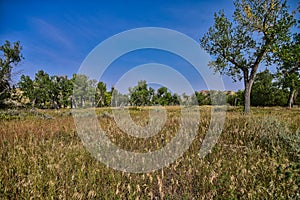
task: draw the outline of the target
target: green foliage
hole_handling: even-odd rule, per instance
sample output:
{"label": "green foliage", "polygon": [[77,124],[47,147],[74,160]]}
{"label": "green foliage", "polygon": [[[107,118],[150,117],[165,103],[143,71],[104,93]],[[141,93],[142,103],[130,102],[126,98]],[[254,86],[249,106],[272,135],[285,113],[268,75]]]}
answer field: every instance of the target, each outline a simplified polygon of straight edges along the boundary
{"label": "green foliage", "polygon": [[278,51],[276,51],[275,56],[279,64],[278,71],[278,75],[281,77],[280,80],[281,83],[283,88],[285,88],[290,91],[289,92],[289,97],[286,104],[289,106],[287,107],[292,107],[295,101],[298,91],[300,91],[300,34],[296,33],[293,38],[283,44],[279,47]]}
{"label": "green foliage", "polygon": [[[152,87],[148,87],[146,81],[139,81],[137,86],[129,89],[129,95],[120,93],[112,86],[111,91],[107,91],[105,83],[91,80],[85,75],[78,75],[74,74],[72,79],[69,79],[65,76],[50,76],[42,70],[37,72],[33,81],[29,76],[22,75],[18,84],[20,92],[14,92],[14,99],[18,101],[20,93],[23,97],[20,101],[33,107],[42,108],[64,108],[73,106],[76,107],[86,106],[105,107],[111,106],[115,107],[132,105],[133,106],[142,106],[161,105],[165,106],[180,105],[211,105],[213,104],[224,105],[226,101],[229,105],[236,106],[243,105],[244,99],[244,91],[239,91],[236,93],[232,92],[218,91],[196,91],[194,95],[181,94],[183,95],[171,94],[166,87],[159,87],[156,92]],[[264,106],[285,105],[288,97],[286,86],[284,84],[287,79],[274,79],[274,76],[267,70],[257,74],[256,82],[253,86],[253,91],[251,97],[252,105],[257,106]],[[75,90],[72,89],[75,85]]]}
{"label": "green foliage", "polygon": [[127,106],[129,103],[129,99],[127,95],[119,93],[115,88],[112,93],[112,95],[111,104],[108,106],[116,107],[120,107]]}
{"label": "green foliage", "polygon": [[299,61],[300,63],[300,33],[297,33],[292,36],[294,37],[290,37],[289,40],[280,45],[275,51],[275,56],[277,56],[276,58],[280,65],[281,65],[279,69],[284,73],[288,72],[291,73],[297,73],[299,70],[300,66]]}
{"label": "green foliage", "polygon": [[178,94],[174,93],[172,96],[172,100],[170,101],[172,101],[171,105],[180,105],[180,96]]}
{"label": "green foliage", "polygon": [[104,107],[106,104],[106,97],[105,93],[107,89],[106,86],[106,84],[102,82],[100,82],[97,84],[95,100],[96,100],[96,106],[99,107]]}
{"label": "green foliage", "polygon": [[172,105],[173,104],[173,100],[172,95],[168,90],[166,87],[161,87],[159,88],[158,89],[156,95],[156,96],[155,100],[156,98],[155,104],[158,104],[164,106],[168,105]]}
{"label": "green foliage", "polygon": [[107,90],[104,94],[105,98],[105,106],[108,106],[108,108],[111,104],[112,96],[112,92],[107,92]]}
{"label": "green foliage", "polygon": [[36,96],[35,104],[42,108],[46,108],[49,106],[50,100],[51,96],[50,98],[51,92],[50,94],[51,88],[51,80],[49,74],[48,74],[42,70],[41,70],[36,73],[34,83],[34,88],[36,89],[35,98]]}
{"label": "green foliage", "polygon": [[256,77],[255,82],[253,85],[251,96],[251,104],[255,106],[259,105],[262,106],[272,105],[276,89],[274,87],[272,81],[274,77],[267,68],[266,70],[260,73],[258,73]]}
{"label": "green foliage", "polygon": [[70,96],[72,95],[73,91],[73,85],[72,80],[70,80],[66,77],[68,76],[63,76],[55,78],[58,79],[58,86],[57,88],[59,92],[58,93],[58,97],[59,107],[63,107],[65,108],[69,106],[71,106]]}
{"label": "green foliage", "polygon": [[242,106],[240,105],[244,105],[244,90],[239,90],[236,92],[237,98],[237,105]]}
{"label": "green foliage", "polygon": [[201,92],[196,91],[195,94],[199,105],[208,105],[210,104],[210,100],[208,95],[206,94],[204,94]]}
{"label": "green foliage", "polygon": [[273,106],[277,105],[281,106],[285,105],[285,102],[287,98],[287,96],[286,92],[279,88],[278,87],[278,83],[274,82],[273,83],[274,77],[274,75],[270,73],[270,72],[267,68],[266,70],[257,74],[255,83],[253,85],[251,96],[251,105],[256,106]]}
{"label": "green foliage", "polygon": [[229,105],[233,106],[237,106],[238,104],[238,95],[235,93],[231,94],[233,93],[227,93],[226,96],[226,101]]}
{"label": "green foliage", "polygon": [[18,84],[20,90],[22,91],[23,101],[29,100],[29,104],[33,107],[44,108],[59,108],[66,107],[70,106],[71,102],[70,101],[70,97],[73,91],[73,87],[72,80],[70,80],[65,76],[50,76],[45,71],[39,70],[35,75],[35,79],[33,80],[28,76],[22,75],[20,80]]}
{"label": "green foliage", "polygon": [[142,80],[138,82],[138,85],[132,88],[129,88],[130,102],[131,105],[136,106],[143,106],[150,105],[150,102],[153,97],[153,90],[148,89],[148,87],[146,81]]}
{"label": "green foliage", "polygon": [[22,92],[22,96],[27,97],[32,104],[33,104],[34,100],[35,102],[36,96],[36,91],[35,89],[33,80],[28,76],[22,75],[18,84],[19,88]]}
{"label": "green foliage", "polygon": [[86,75],[80,74],[74,74],[72,79],[73,85],[72,105],[76,108],[79,107],[94,106],[95,104],[95,94],[96,90],[97,82],[96,80],[90,80]]}
{"label": "green foliage", "polygon": [[4,101],[9,98],[10,98],[11,92],[11,86],[12,72],[13,66],[16,66],[22,59],[23,58],[21,54],[22,46],[21,46],[19,41],[12,44],[8,41],[6,41],[5,44],[1,45],[0,48],[0,107],[4,106],[5,102]]}

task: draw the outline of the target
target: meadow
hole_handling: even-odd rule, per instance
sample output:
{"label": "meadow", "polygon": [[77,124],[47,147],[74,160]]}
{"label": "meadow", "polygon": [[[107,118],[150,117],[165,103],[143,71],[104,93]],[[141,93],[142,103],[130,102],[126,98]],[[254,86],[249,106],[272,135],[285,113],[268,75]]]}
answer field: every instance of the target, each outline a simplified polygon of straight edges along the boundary
{"label": "meadow", "polygon": [[[300,108],[289,109],[277,107],[271,108],[252,108],[251,115],[244,115],[241,107],[229,107],[226,114],[226,119],[222,133],[216,145],[211,152],[204,159],[198,156],[200,147],[210,122],[210,106],[199,107],[200,111],[199,127],[196,138],[184,155],[169,166],[162,169],[147,173],[130,173],[118,171],[108,167],[93,157],[83,145],[76,131],[73,118],[69,110],[37,110],[33,113],[29,110],[8,110],[0,112],[0,199],[300,199]],[[110,108],[100,108],[96,110],[99,122],[102,128],[107,131],[109,139],[125,150],[144,152],[157,150],[166,145],[174,135],[178,124],[176,120],[180,114],[180,107],[166,107],[167,120],[161,132],[149,139],[140,139],[129,136],[119,130],[113,119],[109,116],[111,112]],[[130,109],[130,115],[134,121],[142,126],[148,123],[149,108],[139,108],[135,107]]]}

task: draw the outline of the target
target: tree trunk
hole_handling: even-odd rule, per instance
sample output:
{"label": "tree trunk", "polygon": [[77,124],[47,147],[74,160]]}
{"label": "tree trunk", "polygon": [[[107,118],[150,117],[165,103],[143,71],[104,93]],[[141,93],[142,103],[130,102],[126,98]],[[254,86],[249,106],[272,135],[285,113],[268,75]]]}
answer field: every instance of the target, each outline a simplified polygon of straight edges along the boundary
{"label": "tree trunk", "polygon": [[78,104],[76,98],[73,97],[73,95],[72,94],[70,98],[71,106],[72,110],[74,108],[78,108]]}
{"label": "tree trunk", "polygon": [[[103,102],[102,97],[101,95],[95,106],[98,107],[103,107]],[[99,104],[100,104],[100,105],[99,106]]]}
{"label": "tree trunk", "polygon": [[69,100],[70,100],[71,105],[70,103],[71,110],[72,109],[74,104],[72,95],[71,95]]}
{"label": "tree trunk", "polygon": [[245,102],[244,107],[244,113],[246,114],[250,113],[250,109],[251,101],[250,99],[252,87],[254,80],[249,79],[251,80],[247,81],[249,80],[246,81],[245,79],[244,84],[245,88],[244,95]]}
{"label": "tree trunk", "polygon": [[291,108],[293,107],[294,99],[294,98],[296,91],[295,89],[291,89],[289,96],[288,103],[288,107]]}
{"label": "tree trunk", "polygon": [[35,106],[36,98],[34,98],[31,104],[32,108],[30,109],[34,110]]}

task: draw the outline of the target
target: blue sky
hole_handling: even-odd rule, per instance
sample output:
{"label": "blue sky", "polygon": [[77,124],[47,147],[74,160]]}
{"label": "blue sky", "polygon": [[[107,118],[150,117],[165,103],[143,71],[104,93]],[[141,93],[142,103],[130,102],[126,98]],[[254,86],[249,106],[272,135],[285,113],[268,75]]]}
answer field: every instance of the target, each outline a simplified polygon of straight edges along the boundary
{"label": "blue sky", "polygon": [[[21,70],[23,74],[30,75],[32,78],[38,70],[42,69],[51,75],[67,75],[70,77],[77,72],[81,64],[86,57],[99,43],[112,36],[126,30],[143,27],[160,27],[172,29],[186,34],[197,42],[213,23],[213,16],[214,12],[223,9],[228,16],[232,15],[234,7],[232,1],[228,0],[206,1],[202,0],[194,1],[188,1],[170,0],[162,1],[157,0],[147,1],[118,1],[114,0],[108,1],[37,1],[33,0],[29,1],[17,0],[0,0],[0,41],[2,45],[5,40],[14,41],[20,41],[23,47],[23,56],[26,58],[18,65],[17,70]],[[207,89],[201,78],[189,63],[175,55],[164,51],[147,49],[130,53],[121,57],[112,64],[100,80],[106,82],[109,87],[115,84],[121,76],[135,66],[153,62],[161,63],[175,68],[188,78],[195,90]],[[230,78],[223,76],[224,82],[226,90],[237,90],[243,88],[242,83],[233,83]],[[290,5],[295,6],[298,2],[291,0]],[[15,78],[17,83],[18,78]]]}

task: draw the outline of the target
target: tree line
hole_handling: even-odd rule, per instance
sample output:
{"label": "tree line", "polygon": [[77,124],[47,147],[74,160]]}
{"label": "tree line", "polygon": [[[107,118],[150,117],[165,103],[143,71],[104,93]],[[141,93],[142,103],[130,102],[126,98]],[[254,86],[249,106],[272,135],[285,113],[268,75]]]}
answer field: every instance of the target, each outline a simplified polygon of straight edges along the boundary
{"label": "tree line", "polygon": [[[137,85],[128,89],[128,94],[121,94],[118,90],[113,87],[108,89],[105,82],[98,82],[95,80],[90,80],[86,75],[74,74],[70,79],[66,76],[51,76],[42,70],[39,70],[33,79],[26,75],[22,75],[18,84],[13,87],[10,98],[24,107],[47,109],[54,109],[91,106],[98,107],[107,107],[138,106],[148,106],[159,105],[163,106],[182,105],[213,105],[211,98],[219,99],[220,104],[228,103],[226,105],[237,106],[244,104],[244,91],[240,90],[236,92],[230,91],[220,91],[208,90],[196,91],[192,95],[171,93],[167,87],[160,87],[156,90],[148,85],[145,80],[138,81]],[[251,95],[251,102],[252,106],[285,106],[289,104],[290,100],[290,84],[287,84],[287,80],[277,74],[273,74],[267,69],[257,74]],[[296,84],[298,85],[293,101],[299,105],[300,99],[297,94],[300,89],[300,79]]]}
{"label": "tree line", "polygon": [[99,81],[91,80],[85,75],[75,74],[70,79],[66,76],[51,76],[42,70],[40,70],[35,75],[34,79],[32,79],[28,76],[22,75],[20,80],[12,93],[11,98],[25,106],[40,108],[51,108],[55,109],[71,107],[78,107],[93,106],[97,107],[124,106],[147,106],[160,105],[164,106],[177,105],[210,105],[212,104],[210,96],[212,95],[221,97],[225,92],[218,91],[196,92],[192,95],[171,93],[167,87],[161,87],[156,90],[148,85],[146,81],[142,80],[137,83],[137,85],[128,89],[128,94],[121,94],[118,90],[112,87],[108,90],[106,83]]}

